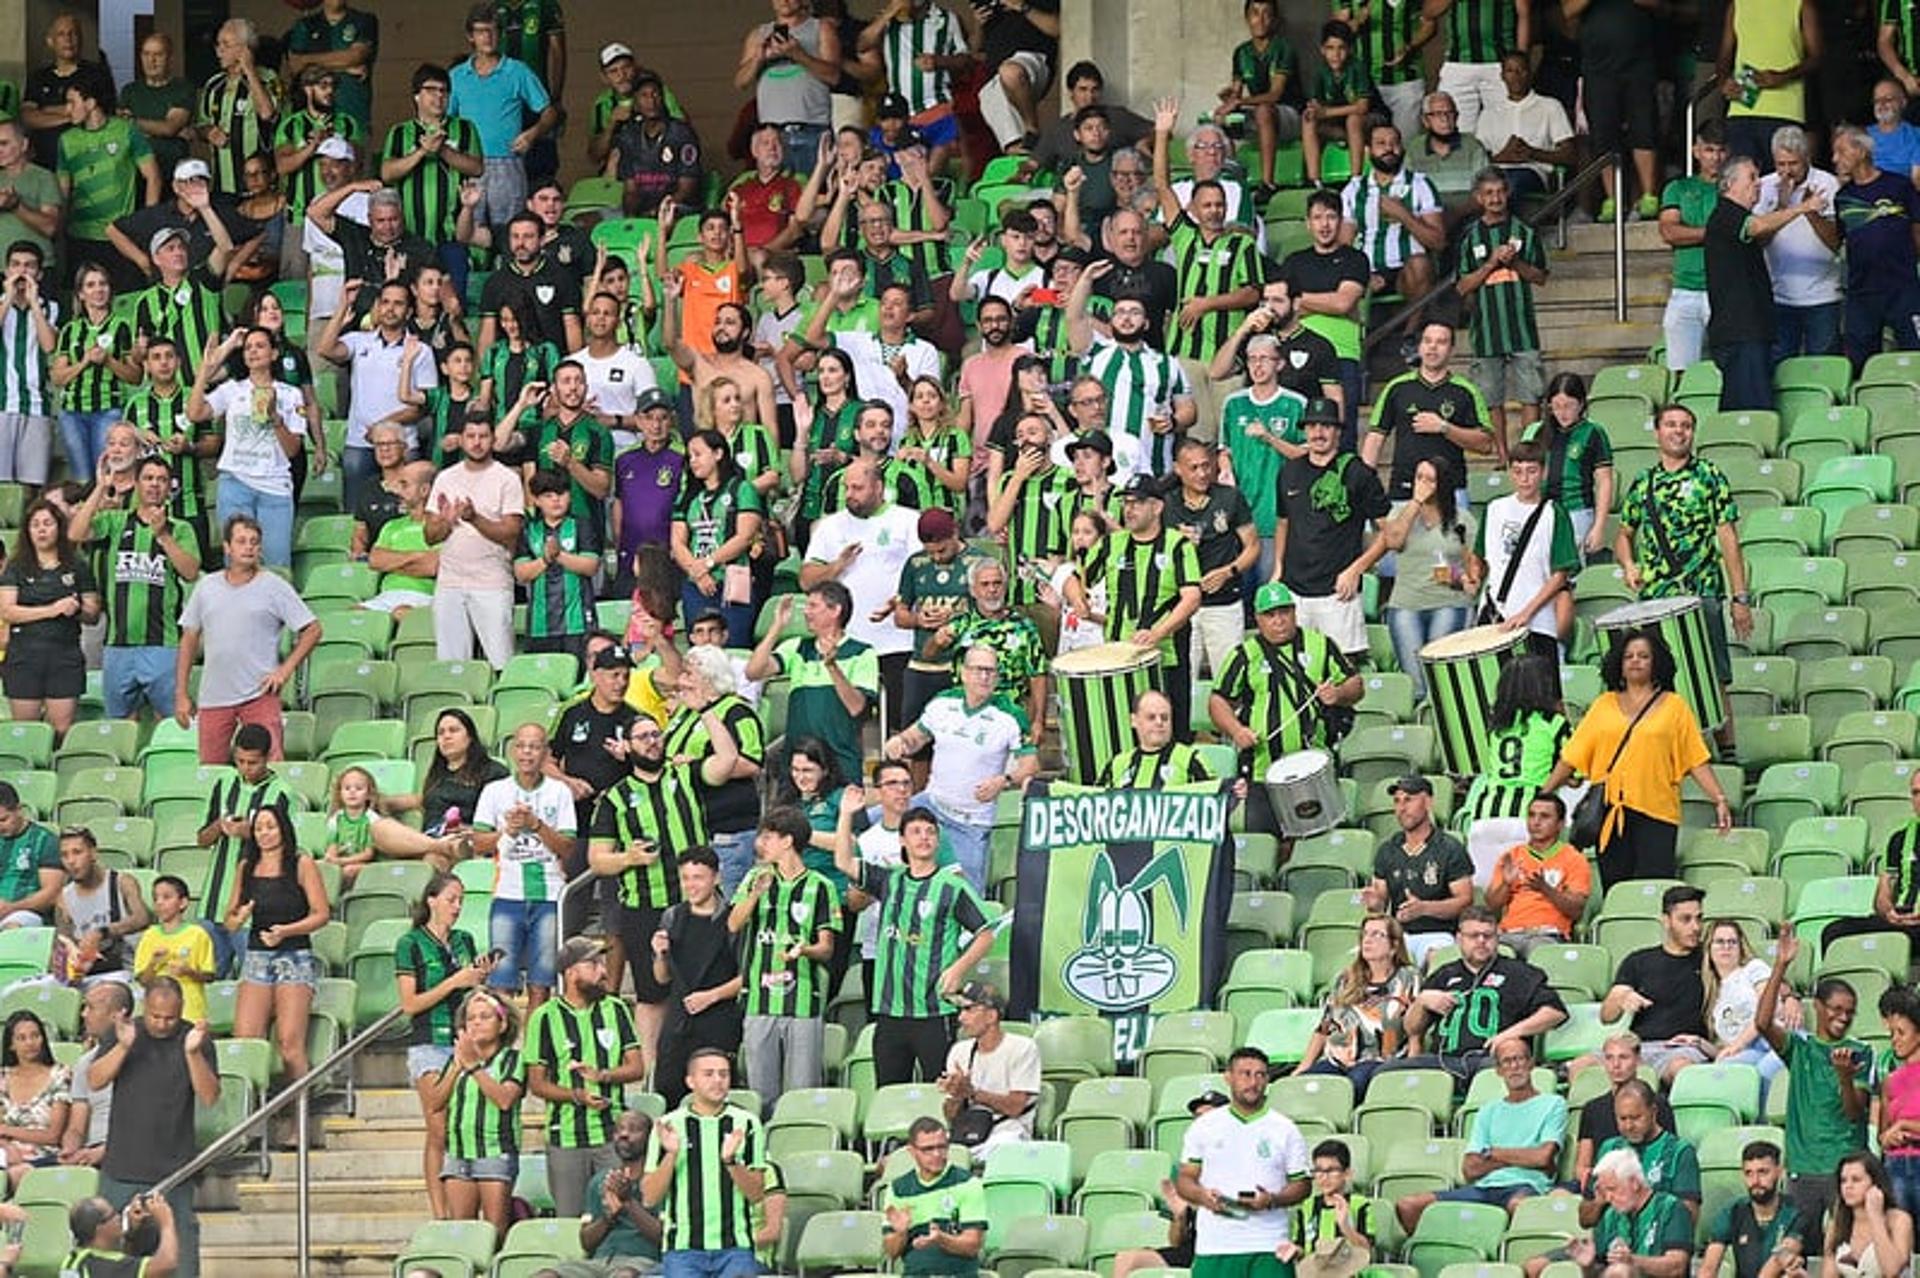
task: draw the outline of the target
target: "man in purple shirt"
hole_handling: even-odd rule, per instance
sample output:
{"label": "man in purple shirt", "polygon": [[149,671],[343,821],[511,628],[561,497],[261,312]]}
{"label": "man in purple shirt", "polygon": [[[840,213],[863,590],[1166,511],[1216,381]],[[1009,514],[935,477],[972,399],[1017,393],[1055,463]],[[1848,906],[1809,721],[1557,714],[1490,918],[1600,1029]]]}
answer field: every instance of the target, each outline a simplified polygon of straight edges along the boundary
{"label": "man in purple shirt", "polygon": [[612,517],[617,547],[617,572],[608,597],[619,598],[632,592],[634,557],[641,545],[668,546],[673,507],[680,490],[686,455],[677,445],[678,434],[674,400],[656,386],[641,393],[635,403],[641,443],[616,458]]}

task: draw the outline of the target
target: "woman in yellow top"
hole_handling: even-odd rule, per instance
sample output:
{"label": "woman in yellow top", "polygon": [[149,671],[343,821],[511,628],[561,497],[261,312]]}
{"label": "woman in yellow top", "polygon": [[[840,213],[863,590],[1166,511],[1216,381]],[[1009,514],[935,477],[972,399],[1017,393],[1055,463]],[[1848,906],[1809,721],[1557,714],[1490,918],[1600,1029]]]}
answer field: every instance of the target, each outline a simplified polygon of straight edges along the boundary
{"label": "woman in yellow top", "polygon": [[1597,862],[1604,887],[1632,879],[1675,878],[1681,783],[1690,774],[1716,805],[1716,826],[1724,833],[1732,824],[1728,800],[1710,766],[1710,756],[1700,726],[1683,698],[1673,693],[1676,664],[1669,649],[1655,632],[1635,629],[1616,640],[1601,668],[1607,692],[1594,702],[1573,733],[1542,789],[1552,793],[1577,773],[1603,786],[1608,810],[1599,841]]}

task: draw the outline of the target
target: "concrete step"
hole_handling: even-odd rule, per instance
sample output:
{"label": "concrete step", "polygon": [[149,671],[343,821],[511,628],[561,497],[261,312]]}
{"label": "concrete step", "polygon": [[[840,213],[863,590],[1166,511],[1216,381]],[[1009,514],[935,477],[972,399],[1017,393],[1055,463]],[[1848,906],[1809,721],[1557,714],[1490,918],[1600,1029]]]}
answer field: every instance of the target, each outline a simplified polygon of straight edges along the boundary
{"label": "concrete step", "polygon": [[[410,1122],[399,1119],[364,1122],[360,1120],[342,1120],[340,1126],[329,1129],[325,1143],[328,1152],[355,1153],[407,1150],[418,1152],[424,1137],[424,1128],[417,1118]],[[522,1113],[521,1150],[531,1152],[544,1148],[544,1124],[533,1116]]]}
{"label": "concrete step", "polygon": [[[390,1257],[402,1249],[415,1230],[428,1219],[423,1189],[417,1202],[407,1199],[388,1210],[388,1200],[360,1198],[353,1207],[328,1215],[317,1210],[312,1224],[315,1245],[358,1254],[383,1250]],[[250,1251],[259,1258],[277,1257],[282,1261],[291,1256],[297,1240],[290,1186],[285,1210],[208,1212],[199,1216],[204,1247],[225,1249],[231,1252]],[[289,1273],[289,1267],[269,1266],[269,1272]],[[376,1202],[382,1210],[369,1210]]]}
{"label": "concrete step", "polygon": [[[392,1119],[421,1120],[420,1099],[413,1090],[400,1088],[362,1088],[356,1093],[354,1110],[350,1120],[367,1121],[383,1121]],[[545,1102],[528,1094],[522,1100],[521,1109],[522,1115],[532,1115],[544,1122]],[[350,1121],[346,1116],[330,1116],[327,1121]]]}
{"label": "concrete step", "polygon": [[[396,1141],[391,1147],[366,1149],[331,1148],[312,1151],[309,1156],[309,1176],[314,1183],[355,1181],[367,1179],[418,1179],[422,1169],[421,1150],[424,1130],[416,1130],[407,1142]],[[276,1152],[271,1155],[271,1181],[291,1184],[297,1174],[297,1156],[291,1152]],[[249,1179],[241,1182],[241,1189],[254,1182]]]}
{"label": "concrete step", "polygon": [[[364,1172],[361,1178],[310,1182],[309,1192],[315,1235],[330,1242],[340,1241],[336,1226],[337,1221],[363,1214],[374,1204],[384,1213],[410,1212],[415,1224],[430,1217],[429,1200],[419,1173],[417,1156],[411,1175],[377,1179]],[[292,1175],[243,1184],[239,1188],[238,1202],[243,1215],[280,1214],[291,1216],[297,1204],[297,1185]]]}
{"label": "concrete step", "polygon": [[[203,1278],[260,1278],[264,1274],[291,1273],[291,1251],[267,1254],[248,1248],[212,1248],[202,1245],[200,1272]],[[381,1252],[362,1249],[322,1248],[316,1246],[312,1255],[314,1278],[390,1278],[397,1251]]]}
{"label": "concrete step", "polygon": [[[1589,224],[1570,226],[1568,251],[1576,254],[1611,255],[1614,247],[1614,228],[1612,224]],[[1659,235],[1657,222],[1630,222],[1625,227],[1627,249],[1631,253],[1666,254],[1671,252]]]}

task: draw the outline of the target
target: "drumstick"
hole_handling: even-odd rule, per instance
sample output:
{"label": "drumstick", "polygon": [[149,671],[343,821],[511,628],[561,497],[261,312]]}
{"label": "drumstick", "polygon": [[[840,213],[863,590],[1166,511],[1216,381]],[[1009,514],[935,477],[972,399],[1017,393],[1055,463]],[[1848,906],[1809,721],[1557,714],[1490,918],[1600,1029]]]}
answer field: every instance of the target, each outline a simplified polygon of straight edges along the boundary
{"label": "drumstick", "polygon": [[1298,720],[1317,699],[1317,688],[1291,710],[1283,720],[1270,730],[1269,742],[1280,736]]}

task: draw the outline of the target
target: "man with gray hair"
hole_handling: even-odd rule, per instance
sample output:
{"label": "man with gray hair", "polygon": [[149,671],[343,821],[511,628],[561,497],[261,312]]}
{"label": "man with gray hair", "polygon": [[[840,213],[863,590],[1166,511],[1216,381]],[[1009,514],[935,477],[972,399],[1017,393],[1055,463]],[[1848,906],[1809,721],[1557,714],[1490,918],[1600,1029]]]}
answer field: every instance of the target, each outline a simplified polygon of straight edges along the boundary
{"label": "man with gray hair", "polygon": [[[102,1197],[85,1197],[69,1209],[69,1224],[75,1250],[60,1271],[91,1278],[105,1278],[113,1274],[137,1274],[145,1278],[168,1278],[182,1271],[179,1239],[172,1212],[165,1198],[142,1196],[128,1202],[124,1214]],[[158,1245],[142,1259],[128,1253],[142,1249],[132,1235],[150,1225],[157,1229]],[[197,1255],[190,1260],[197,1267]]]}
{"label": "man with gray hair", "polygon": [[1708,351],[1723,375],[1719,406],[1722,411],[1773,410],[1771,349],[1775,334],[1772,284],[1765,253],[1766,245],[1781,229],[1803,216],[1819,215],[1822,201],[1811,195],[1767,213],[1755,213],[1760,181],[1756,162],[1743,155],[1729,162],[1721,177],[1719,199],[1705,226],[1704,246],[1710,313],[1707,330]]}
{"label": "man with gray hair", "polygon": [[1818,201],[1820,209],[1781,228],[1766,245],[1766,257],[1771,277],[1775,316],[1775,336],[1771,351],[1773,364],[1795,355],[1825,355],[1839,353],[1843,300],[1842,231],[1833,214],[1833,198],[1840,184],[1834,175],[1811,165],[1809,139],[1800,125],[1785,125],[1775,131],[1770,139],[1774,170],[1762,178],[1753,211],[1762,214],[1807,200]]}
{"label": "man with gray hair", "polygon": [[24,240],[34,243],[47,256],[52,256],[54,239],[59,233],[64,202],[55,174],[33,162],[29,135],[17,120],[0,121],[0,247]]}
{"label": "man with gray hair", "polygon": [[232,17],[219,27],[214,49],[220,68],[203,86],[198,97],[194,125],[210,149],[214,190],[235,199],[245,194],[242,173],[247,158],[270,149],[282,94],[278,74],[256,64],[257,30],[249,19]]}
{"label": "man with gray hair", "polygon": [[1834,218],[1845,236],[1847,272],[1845,346],[1857,374],[1869,356],[1881,349],[1883,332],[1890,329],[1900,349],[1920,348],[1920,285],[1916,285],[1913,227],[1920,214],[1920,195],[1904,173],[1883,171],[1875,162],[1872,139],[1861,129],[1845,126],[1835,131],[1833,146],[1835,170],[1844,182],[1833,197]]}
{"label": "man with gray hair", "polygon": [[[1650,1187],[1638,1156],[1628,1149],[1617,1149],[1603,1156],[1595,1168],[1596,1190],[1606,1207],[1591,1237],[1575,1238],[1567,1247],[1564,1256],[1580,1266],[1587,1278],[1685,1278],[1691,1258],[1694,1227],[1691,1215],[1679,1198]],[[1535,1278],[1556,1255],[1535,1256],[1526,1266],[1527,1278]]]}

